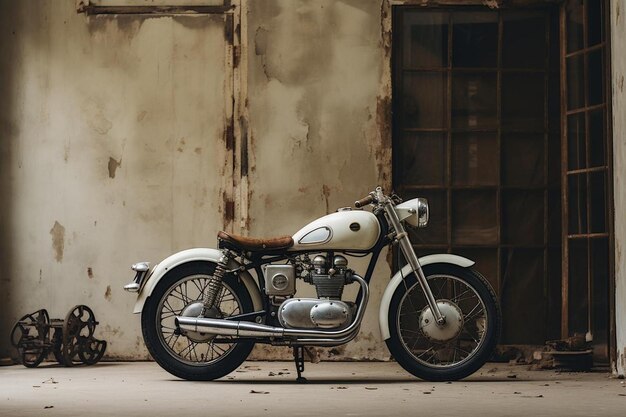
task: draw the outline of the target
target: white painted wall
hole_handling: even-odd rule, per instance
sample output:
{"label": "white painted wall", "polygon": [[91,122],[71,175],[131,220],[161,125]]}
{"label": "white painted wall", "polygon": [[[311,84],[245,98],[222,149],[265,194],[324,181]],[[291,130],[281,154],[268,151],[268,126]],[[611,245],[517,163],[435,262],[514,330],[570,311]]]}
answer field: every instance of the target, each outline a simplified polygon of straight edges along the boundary
{"label": "white painted wall", "polygon": [[611,20],[611,41],[613,109],[613,136],[615,221],[615,272],[616,336],[617,360],[615,365],[617,372],[621,375],[625,375],[626,371],[626,253],[621,254],[626,247],[626,219],[624,215],[626,211],[626,172],[626,93],[624,83],[624,78],[626,74],[626,26],[625,22],[626,4],[623,0],[611,1],[611,8],[610,12]]}
{"label": "white painted wall", "polygon": [[[224,127],[233,95],[249,89],[249,168],[244,182],[250,186],[235,203],[244,225],[235,224],[235,230],[250,235],[290,234],[310,220],[351,203],[377,185],[389,185],[391,173],[389,40],[382,37],[383,25],[389,25],[388,6],[379,0],[309,1],[273,0],[249,1],[242,62],[249,63],[243,81],[234,94],[224,35],[224,16],[119,16],[89,17],[76,13],[75,0],[24,1],[0,1],[0,88],[0,190],[5,198],[0,210],[0,242],[4,271],[0,276],[0,357],[9,354],[8,332],[19,316],[45,306],[53,317],[62,318],[73,305],[83,303],[92,307],[101,325],[96,335],[109,341],[108,357],[136,359],[147,358],[139,327],[139,317],[131,314],[134,297],[121,289],[132,277],[129,264],[142,260],[158,261],[175,251],[195,246],[215,246],[215,232],[230,224],[224,209],[224,200],[233,190],[232,156],[226,151]],[[360,338],[346,350],[333,350],[332,358],[388,358],[379,336],[377,320],[378,300],[391,272],[383,254],[372,290],[371,303]],[[289,357],[289,349],[255,351],[256,358]],[[365,263],[351,265],[364,274]]]}
{"label": "white painted wall", "polygon": [[96,335],[109,341],[108,355],[119,358],[147,358],[147,352],[140,337],[139,318],[131,314],[135,299],[121,289],[132,277],[129,264],[142,259],[157,261],[172,252],[194,246],[215,245],[215,234],[222,226],[222,194],[232,182],[225,173],[226,152],[224,138],[226,89],[224,22],[223,16],[175,17],[89,17],[76,13],[75,0],[1,2],[0,7],[0,57],[1,83],[0,120],[2,213],[0,239],[3,267],[0,284],[0,352],[8,354],[8,331],[19,316],[46,307],[52,317],[61,318],[76,304],[89,304],[101,324]]}

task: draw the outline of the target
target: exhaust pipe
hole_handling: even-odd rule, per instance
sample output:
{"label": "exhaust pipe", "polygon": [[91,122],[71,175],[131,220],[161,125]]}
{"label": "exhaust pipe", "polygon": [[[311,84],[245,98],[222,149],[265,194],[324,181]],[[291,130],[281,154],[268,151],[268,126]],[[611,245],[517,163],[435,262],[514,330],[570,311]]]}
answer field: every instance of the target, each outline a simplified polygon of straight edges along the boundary
{"label": "exhaust pipe", "polygon": [[347,328],[340,330],[326,330],[294,329],[271,326],[244,321],[233,321],[221,319],[185,317],[180,316],[176,317],[175,322],[177,327],[184,331],[214,334],[224,336],[228,336],[256,338],[269,337],[283,338],[287,337],[296,338],[304,338],[308,341],[313,342],[317,339],[324,339],[324,343],[331,343],[339,339],[347,339],[355,336],[363,318],[369,295],[367,283],[359,276],[355,274],[353,277],[361,286],[363,295],[354,321]]}
{"label": "exhaust pipe", "polygon": [[215,334],[225,336],[248,337],[280,337],[284,336],[284,328],[264,325],[251,322],[241,321],[230,321],[222,319],[201,318],[187,317],[176,317],[175,322],[177,327],[184,331]]}

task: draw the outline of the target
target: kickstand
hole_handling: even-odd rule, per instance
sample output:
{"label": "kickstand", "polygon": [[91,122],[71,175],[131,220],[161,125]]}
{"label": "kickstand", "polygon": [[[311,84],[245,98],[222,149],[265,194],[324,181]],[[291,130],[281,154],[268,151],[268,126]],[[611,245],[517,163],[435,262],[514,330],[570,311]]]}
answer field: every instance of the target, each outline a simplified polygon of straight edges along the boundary
{"label": "kickstand", "polygon": [[304,370],[304,350],[302,346],[293,347],[293,352],[295,364],[296,366],[297,376],[296,383],[305,383],[307,382],[306,378],[301,375]]}

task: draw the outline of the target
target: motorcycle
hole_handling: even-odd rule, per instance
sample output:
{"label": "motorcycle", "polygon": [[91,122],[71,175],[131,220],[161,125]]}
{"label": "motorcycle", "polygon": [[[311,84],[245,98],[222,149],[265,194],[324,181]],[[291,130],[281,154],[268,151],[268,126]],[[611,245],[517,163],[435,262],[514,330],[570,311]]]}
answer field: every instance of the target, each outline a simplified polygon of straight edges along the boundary
{"label": "motorcycle", "polygon": [[[424,228],[429,221],[429,208],[426,199],[418,198],[403,202],[395,193],[388,197],[379,186],[364,198],[355,202],[355,208],[341,208],[308,224],[292,236],[269,239],[253,239],[223,232],[218,232],[218,249],[196,248],[175,253],[151,268],[147,261],[134,264],[135,277],[124,289],[139,294],[133,313],[141,313],[141,327],[147,349],[158,364],[173,375],[188,380],[213,380],[231,373],[246,360],[256,342],[292,347],[299,381],[304,369],[304,347],[315,346],[331,347],[347,343],[357,336],[369,300],[369,284],[381,250],[389,245],[398,245],[407,262],[392,278],[382,295],[379,316],[381,334],[393,358],[407,371],[417,377],[432,381],[457,380],[471,375],[487,361],[495,348],[501,329],[501,314],[495,293],[486,279],[473,268],[474,261],[448,253],[417,257],[405,226]],[[369,255],[370,259],[364,277],[349,268],[348,257],[363,257]],[[316,287],[317,298],[303,298],[295,296],[298,280]],[[353,284],[360,286],[355,301],[343,300],[344,287]],[[362,209],[369,204],[371,211]]]}

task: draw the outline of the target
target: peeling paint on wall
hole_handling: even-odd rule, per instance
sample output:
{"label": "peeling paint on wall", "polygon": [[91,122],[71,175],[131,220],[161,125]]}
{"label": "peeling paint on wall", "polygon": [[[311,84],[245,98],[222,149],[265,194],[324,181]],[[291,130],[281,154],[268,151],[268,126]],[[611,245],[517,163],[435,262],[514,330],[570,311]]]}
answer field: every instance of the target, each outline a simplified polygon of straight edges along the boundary
{"label": "peeling paint on wall", "polygon": [[52,248],[54,252],[54,257],[57,262],[62,262],[64,253],[65,243],[65,227],[56,220],[50,232],[52,239]]}
{"label": "peeling paint on wall", "polygon": [[109,178],[115,178],[117,168],[121,167],[122,162],[121,158],[119,161],[113,158],[114,157],[109,157],[108,168]]}

